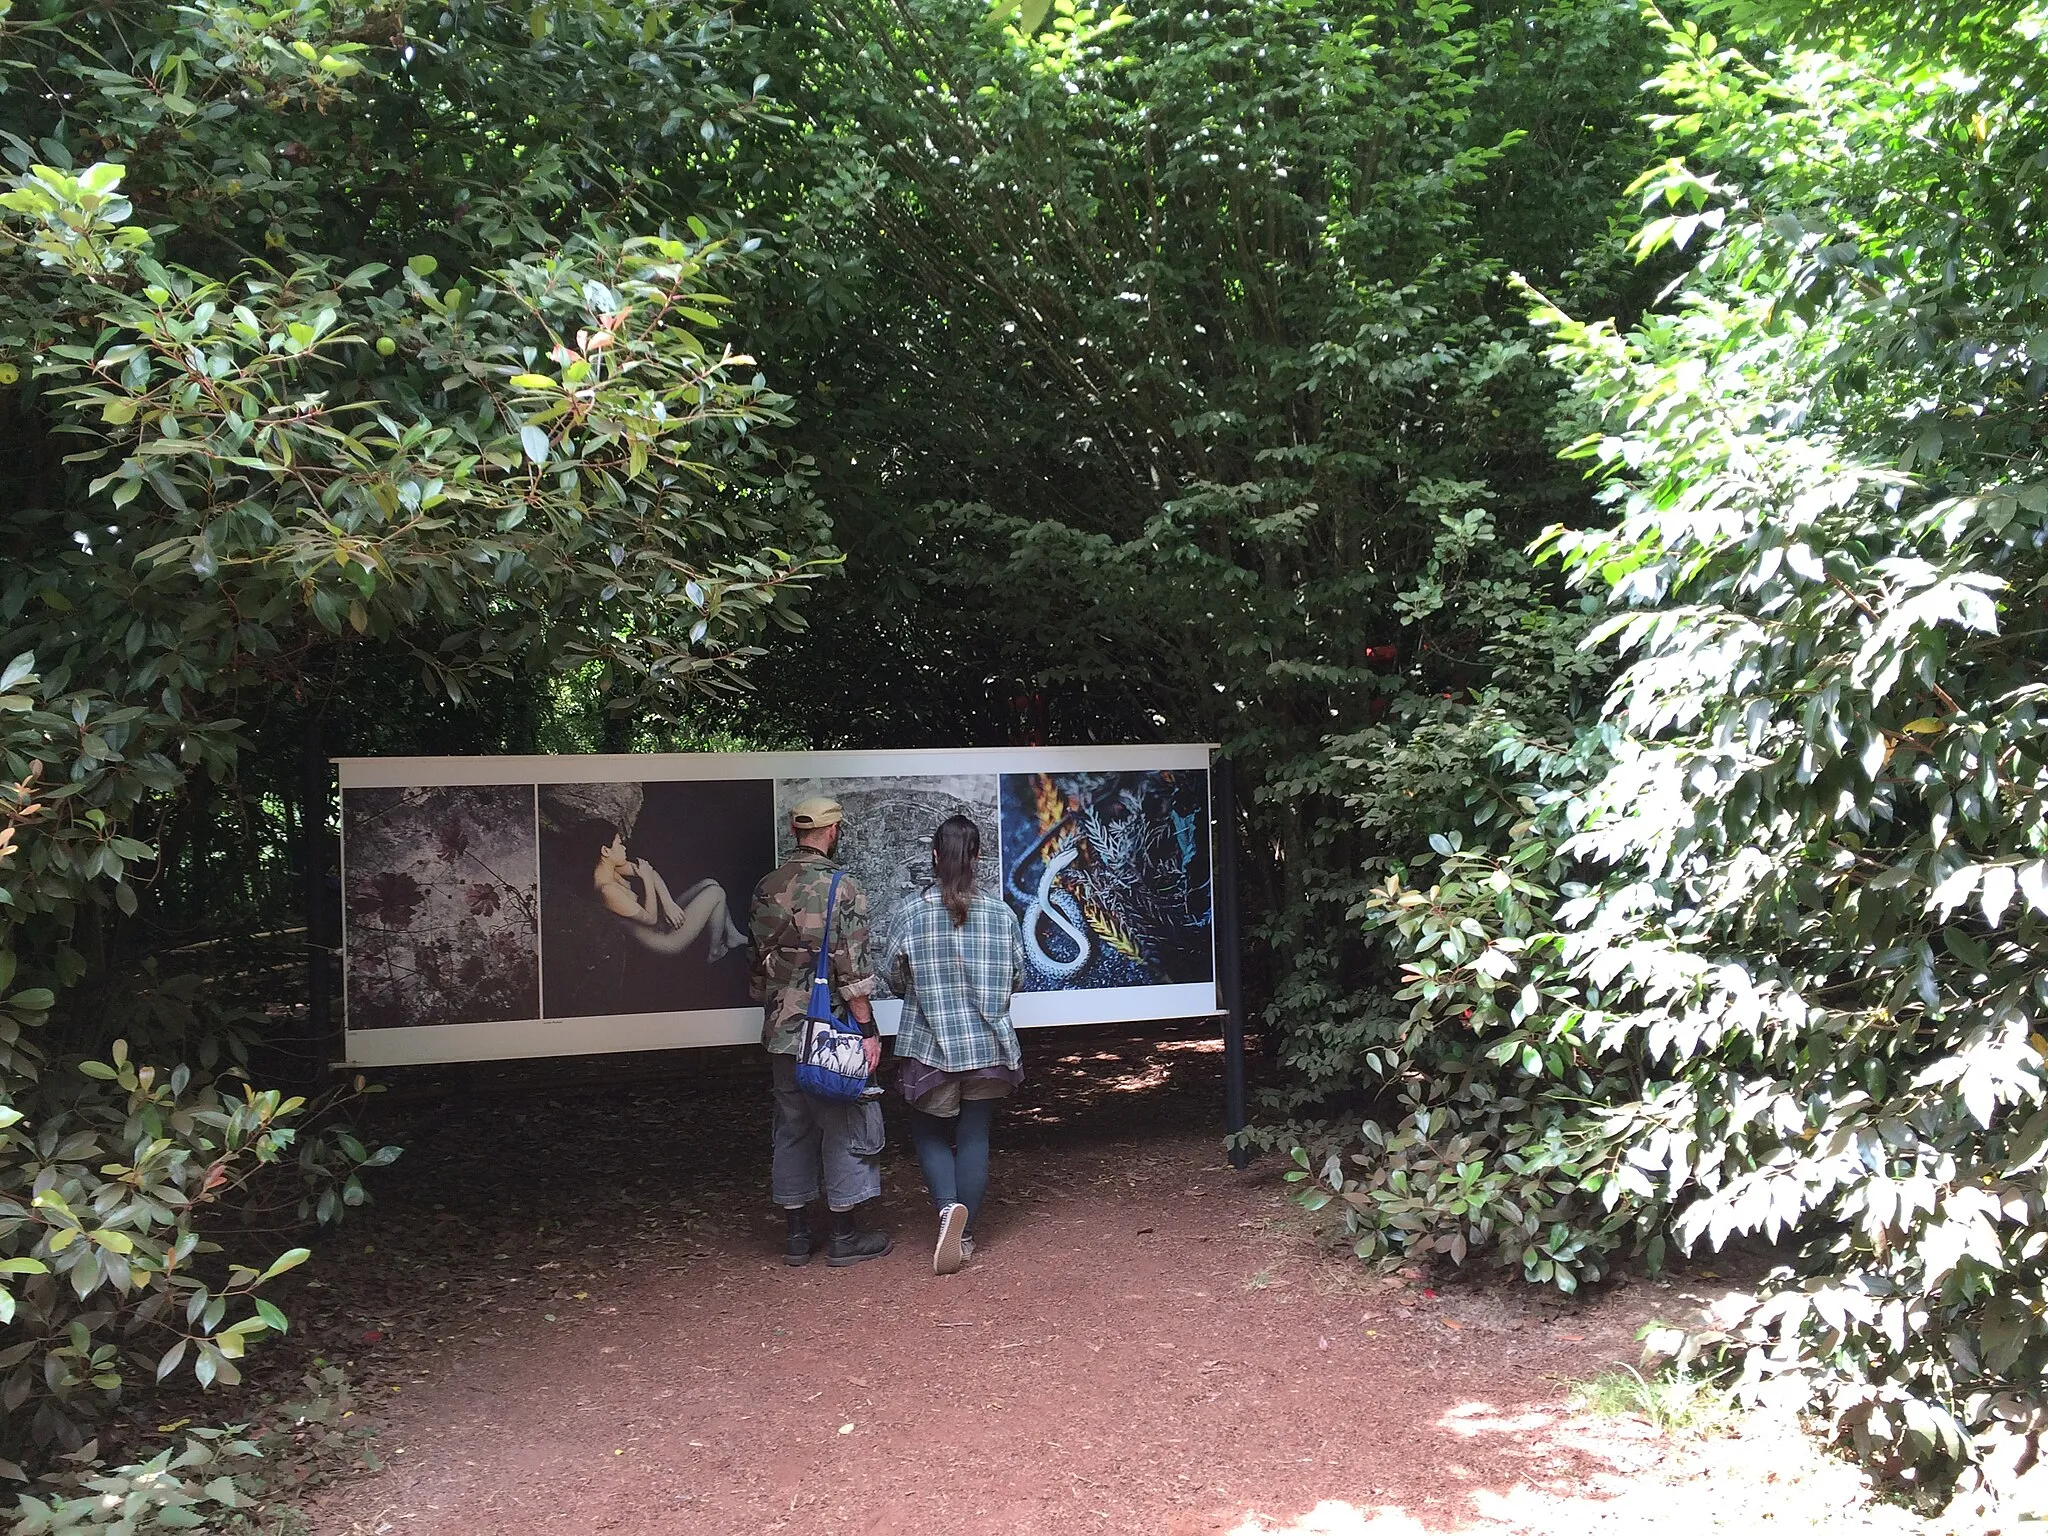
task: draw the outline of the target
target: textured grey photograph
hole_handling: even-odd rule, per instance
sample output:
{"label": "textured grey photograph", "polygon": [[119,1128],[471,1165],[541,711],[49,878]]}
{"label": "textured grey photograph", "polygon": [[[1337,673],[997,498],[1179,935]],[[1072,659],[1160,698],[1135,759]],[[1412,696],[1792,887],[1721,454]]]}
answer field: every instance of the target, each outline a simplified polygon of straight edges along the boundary
{"label": "textured grey photograph", "polygon": [[538,858],[532,785],[348,789],[343,796],[346,936],[344,950],[347,1026],[354,1030],[530,1019],[540,1015],[538,936]]}
{"label": "textured grey photograph", "polygon": [[[982,845],[980,884],[986,891],[997,894],[1001,843],[998,815],[998,781],[994,774],[790,779],[776,781],[777,858],[787,858],[794,845],[787,819],[793,807],[806,798],[823,795],[839,801],[845,813],[838,856],[866,892],[871,914],[871,959],[879,971],[901,924],[901,913],[932,884],[931,838],[939,823],[956,813],[967,816],[980,826]],[[895,996],[886,979],[878,977],[877,996]]]}

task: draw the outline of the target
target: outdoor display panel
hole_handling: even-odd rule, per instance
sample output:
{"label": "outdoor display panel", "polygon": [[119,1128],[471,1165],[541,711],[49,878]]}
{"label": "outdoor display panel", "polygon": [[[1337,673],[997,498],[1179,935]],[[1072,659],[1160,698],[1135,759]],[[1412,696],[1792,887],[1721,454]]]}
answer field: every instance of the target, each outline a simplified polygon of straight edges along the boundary
{"label": "outdoor display panel", "polygon": [[[931,885],[930,835],[942,819],[963,813],[982,828],[982,886],[1007,901],[1025,931],[1026,979],[1012,1009],[1019,1028],[1215,1015],[1218,1011],[1209,747],[1202,746],[342,760],[343,997],[348,1064],[382,1066],[758,1042],[762,1010],[751,1001],[745,931],[753,884],[790,851],[789,807],[814,794],[838,798],[847,815],[839,853],[870,899],[873,960],[880,974],[905,908]],[[874,1008],[883,1033],[894,1033],[902,1006],[883,975]]]}

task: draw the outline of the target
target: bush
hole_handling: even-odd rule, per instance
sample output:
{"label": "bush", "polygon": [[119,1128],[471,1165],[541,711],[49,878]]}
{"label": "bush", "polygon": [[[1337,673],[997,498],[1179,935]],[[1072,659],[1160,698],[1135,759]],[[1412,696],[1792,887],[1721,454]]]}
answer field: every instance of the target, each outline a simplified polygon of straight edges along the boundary
{"label": "bush", "polygon": [[1628,1128],[1605,1110],[1642,1092],[1648,1074],[1641,1059],[1602,1051],[1587,1038],[1554,920],[1557,850],[1532,816],[1509,830],[1509,850],[1501,856],[1463,850],[1457,833],[1432,835],[1441,866],[1428,888],[1409,886],[1398,869],[1369,899],[1369,907],[1404,968],[1399,998],[1413,1004],[1401,1032],[1367,1059],[1387,1073],[1394,1101],[1362,1122],[1363,1149],[1346,1157],[1332,1150],[1316,1168],[1306,1148],[1296,1147],[1289,1180],[1307,1185],[1298,1198],[1305,1209],[1341,1211],[1340,1229],[1358,1256],[1391,1266],[1437,1255],[1456,1265],[1483,1254],[1527,1279],[1569,1293],[1606,1275],[1619,1255],[1641,1248],[1660,1259],[1659,1204],[1631,1198]]}
{"label": "bush", "polygon": [[354,1398],[344,1371],[317,1361],[268,1425],[185,1429],[181,1443],[168,1444],[144,1460],[109,1466],[96,1441],[62,1458],[17,1500],[11,1530],[31,1536],[105,1532],[110,1536],[137,1536],[166,1531],[211,1531],[226,1536],[262,1531],[276,1536],[303,1528],[303,1520],[286,1511],[279,1519],[278,1503],[309,1481],[330,1476],[355,1464],[377,1468],[377,1459],[366,1443],[375,1433],[359,1419],[349,1428]]}
{"label": "bush", "polygon": [[[19,780],[0,796],[0,1322],[7,1330],[0,1354],[1,1456],[20,1457],[32,1447],[74,1449],[85,1440],[85,1425],[135,1381],[159,1381],[184,1365],[202,1385],[234,1385],[247,1342],[286,1327],[284,1316],[256,1290],[308,1256],[298,1247],[247,1264],[225,1263],[203,1227],[212,1210],[244,1197],[253,1181],[284,1170],[302,1181],[298,1217],[328,1220],[364,1197],[357,1172],[391,1162],[395,1147],[373,1153],[336,1126],[294,1148],[307,1101],[250,1086],[233,1060],[241,1039],[222,1013],[196,1019],[218,1065],[134,1060],[127,1039],[114,1039],[104,1059],[48,1049],[53,986],[20,984],[23,919],[40,919],[47,930],[103,903],[122,907],[131,866],[149,858],[150,848],[119,832],[123,810],[174,770],[148,753],[124,762],[114,747],[139,712],[106,711],[98,698],[80,697],[66,720],[81,742],[67,774],[46,791],[41,768],[57,758],[47,686],[21,657],[0,673],[0,752]],[[84,973],[84,960],[69,944],[45,939],[41,949],[57,986]],[[174,980],[157,988],[167,1001],[180,990]],[[131,1017],[149,1012],[130,999]]]}
{"label": "bush", "polygon": [[248,1471],[262,1453],[234,1427],[190,1430],[183,1448],[167,1447],[145,1462],[106,1468],[89,1456],[86,1467],[71,1479],[77,1491],[46,1497],[19,1495],[12,1530],[19,1536],[63,1536],[104,1531],[113,1536],[133,1536],[174,1531],[251,1529],[243,1514],[250,1502],[245,1483]]}
{"label": "bush", "polygon": [[[1438,1140],[1543,1074],[1505,1130],[1479,1119],[1475,1173],[1436,1179],[1422,1210],[1386,1205],[1377,1183],[1360,1189],[1371,1248],[1486,1234],[1530,1271],[1529,1230],[1498,1204],[1551,1199],[1573,1262],[1665,1223],[1680,1244],[1718,1246],[1740,1233],[1795,1239],[1798,1254],[1725,1338],[1748,1393],[1819,1411],[1836,1432],[1901,1481],[2019,1516],[2048,1507],[2037,1462],[2048,1419],[2048,1219],[2040,1170],[2048,1163],[2048,725],[2039,595],[2048,576],[2048,462],[2035,408],[2043,387],[2033,225],[1998,189],[2048,151],[2031,20],[1858,14],[1832,46],[1800,45],[1800,18],[1747,9],[1759,63],[1691,25],[1669,27],[1671,132],[1695,138],[1693,163],[1673,161],[1643,178],[1645,252],[1691,245],[1699,254],[1671,309],[1624,334],[1541,309],[1596,430],[1579,446],[1609,487],[1614,526],[1549,539],[1564,568],[1611,606],[1601,631],[1627,662],[1608,693],[1604,769],[1535,835],[1541,851],[1497,870],[1451,851],[1432,895],[1387,887],[1377,905],[1420,1010],[1465,1006],[1495,1034],[1465,1075],[1429,1075],[1400,1158],[1438,1168]],[[1515,890],[1516,871],[1547,866],[1579,877]],[[1501,877],[1528,915],[1479,898]]]}
{"label": "bush", "polygon": [[[291,730],[348,689],[407,689],[464,705],[513,678],[542,693],[557,675],[591,676],[612,705],[658,712],[725,682],[756,636],[831,558],[801,459],[762,441],[783,403],[719,329],[719,280],[751,247],[674,206],[695,154],[724,155],[723,131],[759,108],[715,57],[739,34],[713,14],[452,4],[424,18],[357,4],[40,5],[27,17],[0,6],[0,430],[8,440],[0,540],[0,1035],[0,1453],[29,1459],[79,1447],[95,1414],[136,1385],[188,1370],[204,1385],[234,1385],[245,1345],[286,1325],[261,1288],[306,1251],[227,1251],[215,1240],[222,1206],[269,1202],[329,1221],[363,1198],[362,1172],[388,1162],[303,1099],[249,1081],[251,1027],[212,981],[159,968],[164,833],[203,840],[209,805],[251,755],[320,755]],[[301,795],[289,837],[232,851],[299,868],[331,829],[325,792]],[[126,1476],[124,1499],[171,1488],[176,1463]],[[214,934],[245,932],[246,911],[202,911]],[[596,143],[593,118],[634,142]],[[176,1526],[183,1494],[150,1516]]]}

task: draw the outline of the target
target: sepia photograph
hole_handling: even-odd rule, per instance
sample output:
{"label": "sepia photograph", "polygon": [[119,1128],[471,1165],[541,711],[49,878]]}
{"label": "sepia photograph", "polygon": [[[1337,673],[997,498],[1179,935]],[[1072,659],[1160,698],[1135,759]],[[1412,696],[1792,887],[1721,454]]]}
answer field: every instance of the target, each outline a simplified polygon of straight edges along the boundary
{"label": "sepia photograph", "polygon": [[749,1006],[746,916],[754,883],[773,866],[771,781],[762,779],[541,785],[539,792],[545,1017],[554,1018],[695,1011]]}

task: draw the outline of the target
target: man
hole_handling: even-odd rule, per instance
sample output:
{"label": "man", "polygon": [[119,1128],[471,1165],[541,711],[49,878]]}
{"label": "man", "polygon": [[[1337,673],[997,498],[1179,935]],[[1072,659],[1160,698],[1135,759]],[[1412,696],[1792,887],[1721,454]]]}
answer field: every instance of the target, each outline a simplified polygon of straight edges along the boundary
{"label": "man", "polygon": [[791,813],[794,855],[756,885],[749,917],[754,998],[764,1006],[764,1045],[770,1054],[773,1077],[772,1194],[787,1220],[786,1264],[805,1265],[818,1247],[809,1223],[808,1206],[823,1191],[832,1216],[825,1248],[828,1266],[843,1267],[887,1254],[893,1243],[888,1231],[860,1232],[856,1208],[880,1194],[881,1109],[875,1097],[843,1104],[812,1097],[798,1088],[795,1075],[811,985],[821,946],[829,946],[828,974],[835,1012],[842,1009],[861,1027],[870,1074],[880,1063],[880,1041],[869,1000],[872,991],[867,900],[850,874],[841,874],[829,936],[824,922],[844,813],[836,800],[816,796],[800,802]]}

